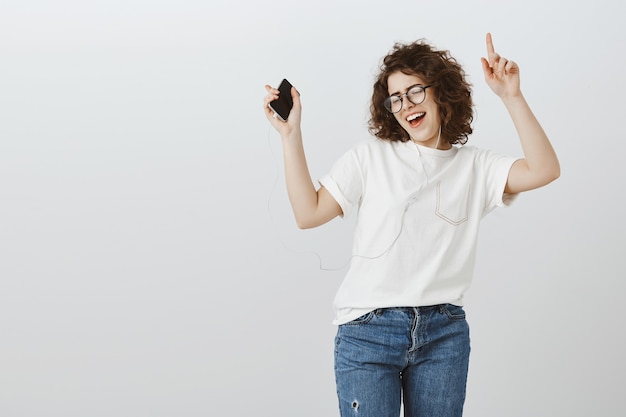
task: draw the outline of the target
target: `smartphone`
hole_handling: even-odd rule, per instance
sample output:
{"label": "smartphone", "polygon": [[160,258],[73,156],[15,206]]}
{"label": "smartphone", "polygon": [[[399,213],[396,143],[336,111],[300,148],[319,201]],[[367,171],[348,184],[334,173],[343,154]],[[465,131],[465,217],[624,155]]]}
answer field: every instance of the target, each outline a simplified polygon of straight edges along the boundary
{"label": "smartphone", "polygon": [[278,88],[279,92],[279,98],[269,103],[270,107],[277,115],[282,121],[287,121],[287,119],[293,106],[293,102],[291,94],[292,85],[287,79],[283,79],[280,84]]}

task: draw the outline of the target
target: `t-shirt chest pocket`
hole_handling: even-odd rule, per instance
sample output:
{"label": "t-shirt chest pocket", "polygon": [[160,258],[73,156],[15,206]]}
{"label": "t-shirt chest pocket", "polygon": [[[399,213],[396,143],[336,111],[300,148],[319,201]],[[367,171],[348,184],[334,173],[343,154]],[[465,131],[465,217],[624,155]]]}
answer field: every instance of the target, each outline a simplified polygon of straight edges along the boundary
{"label": "t-shirt chest pocket", "polygon": [[438,217],[455,226],[460,225],[468,220],[469,212],[469,205],[471,188],[471,184],[453,184],[438,182],[436,188],[436,198],[435,213]]}

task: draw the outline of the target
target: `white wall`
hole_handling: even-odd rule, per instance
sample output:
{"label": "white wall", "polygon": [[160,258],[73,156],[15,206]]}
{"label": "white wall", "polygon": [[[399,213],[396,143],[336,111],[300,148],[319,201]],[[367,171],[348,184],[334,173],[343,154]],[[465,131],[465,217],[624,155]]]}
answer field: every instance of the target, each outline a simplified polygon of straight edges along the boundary
{"label": "white wall", "polygon": [[372,80],[380,59],[395,42],[426,38],[457,56],[473,81],[477,113],[472,144],[516,155],[522,152],[505,110],[483,82],[479,58],[485,54],[484,34],[491,30],[498,52],[520,63],[523,91],[551,138],[562,163],[562,176],[557,182],[521,197],[511,209],[496,211],[484,220],[474,287],[467,296],[473,346],[465,416],[570,416],[617,415],[623,409],[621,393],[625,345],[620,301],[624,292],[623,238],[625,230],[623,199],[624,107],[625,29],[616,2],[514,1],[292,1],[4,0],[0,5],[0,417],[81,416],[337,416],[332,358],[332,299],[345,270],[322,271],[313,250],[321,256],[324,268],[337,268],[348,259],[351,223],[337,220],[316,231],[297,231],[285,199],[278,136],[269,130],[261,108],[265,85],[287,77],[302,92],[305,139],[312,176],[320,177],[341,153],[367,136],[365,123]]}

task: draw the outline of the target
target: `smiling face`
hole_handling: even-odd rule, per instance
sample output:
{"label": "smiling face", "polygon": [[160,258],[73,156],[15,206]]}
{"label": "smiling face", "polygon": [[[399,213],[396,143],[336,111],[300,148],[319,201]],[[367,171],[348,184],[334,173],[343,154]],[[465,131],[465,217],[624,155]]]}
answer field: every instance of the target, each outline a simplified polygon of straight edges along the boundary
{"label": "smiling face", "polygon": [[434,92],[432,88],[426,90],[426,96],[424,100],[421,104],[413,104],[404,94],[410,89],[415,86],[419,86],[426,87],[427,85],[419,76],[406,74],[402,72],[398,71],[392,73],[387,80],[389,95],[402,96],[402,109],[394,115],[399,124],[409,135],[413,141],[421,145],[433,148],[437,146],[437,141],[439,149],[447,149],[450,147],[449,143],[442,138],[438,138],[440,131],[440,121],[438,107],[433,97]]}

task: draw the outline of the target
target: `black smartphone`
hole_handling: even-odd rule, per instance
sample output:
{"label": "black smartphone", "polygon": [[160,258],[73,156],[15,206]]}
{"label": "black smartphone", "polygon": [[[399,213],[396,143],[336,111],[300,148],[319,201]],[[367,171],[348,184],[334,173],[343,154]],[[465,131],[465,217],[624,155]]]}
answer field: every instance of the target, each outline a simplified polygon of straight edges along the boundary
{"label": "black smartphone", "polygon": [[282,121],[286,121],[288,117],[293,106],[293,102],[291,94],[292,85],[287,79],[283,79],[280,84],[278,88],[279,92],[279,98],[269,103],[270,107],[277,115]]}

